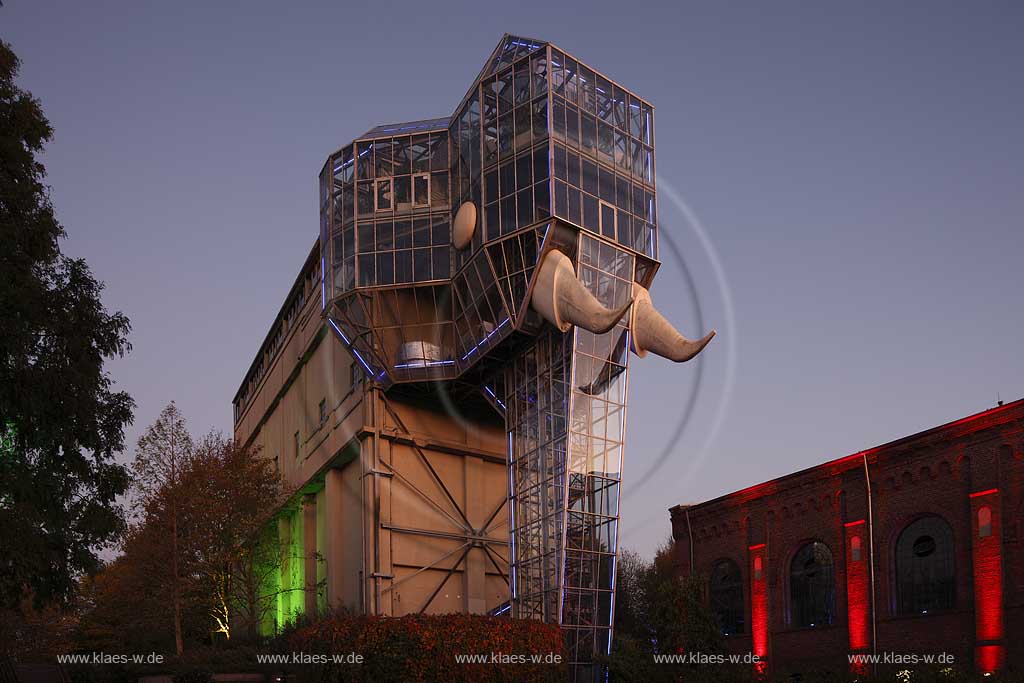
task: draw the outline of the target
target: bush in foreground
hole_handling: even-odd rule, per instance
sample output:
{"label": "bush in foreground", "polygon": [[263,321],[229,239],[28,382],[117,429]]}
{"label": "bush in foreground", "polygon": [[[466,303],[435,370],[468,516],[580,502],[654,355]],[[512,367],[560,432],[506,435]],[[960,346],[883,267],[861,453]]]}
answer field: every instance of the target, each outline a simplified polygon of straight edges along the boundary
{"label": "bush in foreground", "polygon": [[[362,655],[362,663],[301,664],[282,667],[301,681],[380,681],[384,680],[467,682],[510,681],[547,681],[564,680],[566,673],[560,628],[534,621],[464,614],[410,615],[394,618],[339,615],[328,617],[285,633],[275,643],[275,651],[284,654],[298,653],[345,656],[351,654]],[[468,655],[485,656],[489,661],[469,663],[458,661]],[[550,663],[556,655],[563,664]]]}

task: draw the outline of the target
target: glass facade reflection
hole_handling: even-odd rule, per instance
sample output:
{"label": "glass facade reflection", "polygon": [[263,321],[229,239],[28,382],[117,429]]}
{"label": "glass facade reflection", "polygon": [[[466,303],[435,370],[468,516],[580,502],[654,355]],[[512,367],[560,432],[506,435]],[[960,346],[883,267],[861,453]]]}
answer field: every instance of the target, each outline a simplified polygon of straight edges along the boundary
{"label": "glass facade reflection", "polygon": [[[512,549],[513,615],[562,623],[577,678],[584,679],[595,654],[609,652],[613,619],[615,558],[617,548],[618,512],[626,406],[629,339],[628,317],[624,317],[611,331],[598,335],[576,327],[563,334],[548,326],[530,349],[517,358],[504,377],[509,447],[510,524]],[[634,256],[623,248],[584,233],[579,233],[577,274],[591,292],[609,308],[629,300],[634,274]]]}
{"label": "glass facade reflection", "polygon": [[[627,387],[629,315],[604,335],[573,328],[563,334],[542,320],[529,304],[538,265],[550,249],[560,249],[572,260],[578,279],[608,308],[628,302],[634,282],[648,286],[658,266],[653,106],[552,44],[506,34],[450,117],[376,127],[329,157],[320,176],[321,238],[325,277],[322,296],[326,319],[372,379],[381,385],[455,379],[477,385],[493,407],[505,416],[508,438],[512,608],[516,615],[563,624],[577,679],[589,677],[594,655],[609,651],[613,618],[619,495]],[[477,221],[468,247],[457,251],[450,244],[454,215],[468,201],[476,206]]]}

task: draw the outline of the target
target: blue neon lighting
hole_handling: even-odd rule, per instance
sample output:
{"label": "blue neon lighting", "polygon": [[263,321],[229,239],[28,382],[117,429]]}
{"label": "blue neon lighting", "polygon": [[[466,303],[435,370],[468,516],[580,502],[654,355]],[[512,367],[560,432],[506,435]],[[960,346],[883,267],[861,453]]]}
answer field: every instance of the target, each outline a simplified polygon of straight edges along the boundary
{"label": "blue neon lighting", "polygon": [[[356,358],[361,364],[370,376],[374,376],[374,372],[370,366],[355,348],[335,322],[331,318],[327,318],[329,323]],[[383,378],[383,371],[378,378],[379,379]]]}
{"label": "blue neon lighting", "polygon": [[484,388],[485,390],[503,410],[507,410],[505,403],[501,401],[490,387],[485,385]]}
{"label": "blue neon lighting", "polygon": [[441,360],[439,361],[428,361],[397,364],[392,367],[397,369],[404,368],[416,368],[434,366],[452,365],[456,362],[453,360]]}
{"label": "blue neon lighting", "polygon": [[460,358],[463,362],[471,355],[479,350],[481,346],[485,345],[504,325],[510,322],[509,318],[505,318],[496,328],[489,333],[465,354]]}

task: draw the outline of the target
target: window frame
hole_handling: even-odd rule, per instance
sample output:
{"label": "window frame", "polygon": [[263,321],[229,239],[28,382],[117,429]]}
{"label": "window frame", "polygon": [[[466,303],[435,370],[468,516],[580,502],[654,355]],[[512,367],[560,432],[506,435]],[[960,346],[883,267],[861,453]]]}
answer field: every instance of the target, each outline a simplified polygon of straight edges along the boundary
{"label": "window frame", "polygon": [[[746,609],[743,574],[739,564],[726,556],[715,561],[712,566],[709,582],[708,593],[709,605],[717,620],[720,629],[723,634],[728,636],[745,634],[747,630]],[[718,587],[715,582],[719,572],[719,568],[727,564],[729,565],[729,570],[735,574],[735,584],[730,583],[724,587]],[[719,607],[723,607],[723,611],[734,611],[736,620],[735,629],[728,632],[722,621]],[[716,599],[716,591],[720,596],[732,593],[732,600],[738,599],[738,604],[732,604],[726,605],[723,600]]]}
{"label": "window frame", "polygon": [[[907,522],[896,532],[892,546],[892,575],[891,585],[892,601],[891,606],[893,615],[899,617],[909,617],[953,611],[958,606],[956,538],[952,525],[944,518],[935,514],[924,514],[916,517]],[[911,560],[907,553],[916,555],[914,545],[926,536],[935,543],[935,548],[927,556],[935,556],[935,561],[944,560],[949,575],[934,579],[930,589],[932,598],[943,597],[946,604],[922,608],[919,602],[925,598],[907,593],[909,581],[905,581],[905,573],[914,570],[904,567],[903,561]],[[946,596],[941,596],[942,590],[947,591]],[[944,581],[947,588],[940,588]],[[948,541],[947,547],[942,544]]]}
{"label": "window frame", "polygon": [[[818,539],[809,539],[799,545],[791,556],[787,568],[787,619],[790,627],[796,629],[813,629],[834,626],[837,622],[836,593],[836,569],[835,554],[827,543]],[[811,557],[817,560],[813,550],[818,545],[828,553],[829,564],[817,563],[819,567],[827,570],[827,582],[822,578],[821,583],[825,589],[824,618],[820,620],[816,619],[804,624],[804,612],[808,612],[817,607],[817,603],[812,604],[808,609],[804,609],[799,602],[804,599],[804,594],[814,596],[815,590],[808,590],[814,578],[806,575],[806,562],[797,572],[796,565],[807,549],[811,548]],[[796,580],[806,581],[805,586],[800,595],[797,595]]]}
{"label": "window frame", "polygon": [[[412,205],[413,209],[424,208],[429,208],[431,204],[431,174],[429,171],[411,174],[411,191]],[[416,180],[426,179],[425,202],[419,202],[416,187]]]}

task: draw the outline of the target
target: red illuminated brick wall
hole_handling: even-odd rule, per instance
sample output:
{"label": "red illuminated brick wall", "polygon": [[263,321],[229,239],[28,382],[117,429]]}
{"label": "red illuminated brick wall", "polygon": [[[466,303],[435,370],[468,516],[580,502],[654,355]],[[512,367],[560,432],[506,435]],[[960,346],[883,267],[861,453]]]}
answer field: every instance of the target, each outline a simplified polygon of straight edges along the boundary
{"label": "red illuminated brick wall", "polygon": [[[718,559],[733,559],[744,575],[745,633],[726,637],[728,650],[740,653],[764,651],[772,671],[847,670],[850,652],[950,653],[961,668],[988,671],[1024,664],[1024,399],[898,440],[697,505],[673,507],[671,517],[678,573],[707,576]],[[911,616],[897,616],[895,550],[897,537],[907,525],[925,515],[939,515],[952,529],[954,550],[955,608]],[[789,565],[795,552],[808,541],[821,541],[831,549],[834,565],[835,613],[831,624],[799,629],[791,623],[789,605]],[[991,509],[990,529],[981,536],[979,508]],[[759,585],[753,578],[755,557],[761,557],[763,580]],[[871,506],[865,474],[865,459],[870,476]],[[855,559],[854,537],[858,538],[860,560]],[[874,570],[874,599],[871,590],[871,566]]]}

